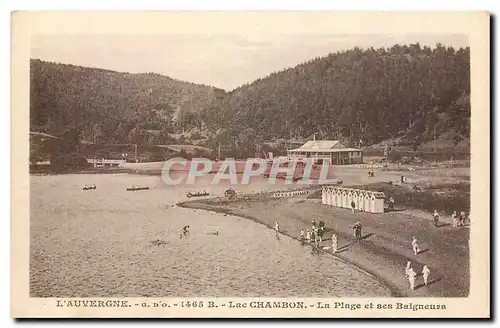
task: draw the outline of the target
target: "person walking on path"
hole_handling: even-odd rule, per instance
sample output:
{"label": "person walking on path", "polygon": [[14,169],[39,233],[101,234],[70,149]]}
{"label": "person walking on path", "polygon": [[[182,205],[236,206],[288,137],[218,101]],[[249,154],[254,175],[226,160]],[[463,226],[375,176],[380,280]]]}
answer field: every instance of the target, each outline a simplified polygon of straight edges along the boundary
{"label": "person walking on path", "polygon": [[314,242],[315,242],[317,237],[316,234],[316,229],[312,229],[314,230],[311,230],[311,241]]}
{"label": "person walking on path", "polygon": [[420,249],[418,243],[418,242],[415,236],[414,235],[412,242],[412,246],[414,254],[414,255],[418,255],[420,253]]}
{"label": "person walking on path", "polygon": [[430,271],[427,265],[424,265],[422,270],[422,274],[425,286],[429,285],[428,284],[428,280],[430,273]]}
{"label": "person walking on path", "polygon": [[337,236],[338,235],[334,234],[332,236],[332,252],[334,255],[337,251],[338,247],[338,241]]}
{"label": "person walking on path", "polygon": [[433,214],[434,226],[437,227],[439,226],[439,212],[438,214],[437,210],[434,210]]}
{"label": "person walking on path", "polygon": [[362,230],[362,226],[360,222],[359,221],[355,223],[353,227],[354,235],[355,240],[360,240],[361,238]]}
{"label": "person walking on path", "polygon": [[463,211],[460,212],[459,221],[459,226],[465,226],[466,217],[466,213]]}
{"label": "person walking on path", "polygon": [[319,229],[324,229],[325,225],[325,223],[323,219],[321,217],[319,220]]}
{"label": "person walking on path", "polygon": [[410,269],[408,269],[407,274],[410,285],[410,290],[414,290],[415,288],[416,273],[413,268],[410,267]]}

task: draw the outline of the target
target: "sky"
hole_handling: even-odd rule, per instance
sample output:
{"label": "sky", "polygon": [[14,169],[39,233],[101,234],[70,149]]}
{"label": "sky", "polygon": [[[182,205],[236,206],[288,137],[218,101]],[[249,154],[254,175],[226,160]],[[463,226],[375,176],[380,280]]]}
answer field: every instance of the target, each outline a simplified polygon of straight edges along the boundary
{"label": "sky", "polygon": [[419,42],[422,46],[426,45],[432,47],[439,43],[457,48],[468,46],[468,37],[464,35],[444,35],[436,34],[414,35],[344,35],[334,34],[330,35],[320,34],[316,35],[298,34],[294,35],[276,34],[208,34],[120,35],[101,34],[89,35],[52,35],[32,35],[30,57],[47,61],[113,70],[122,72],[137,73],[153,72],[185,81],[214,86],[229,91],[241,85],[266,76],[273,72],[295,66],[312,58],[324,56],[330,53],[354,48],[381,47],[390,47],[395,44],[407,44]]}

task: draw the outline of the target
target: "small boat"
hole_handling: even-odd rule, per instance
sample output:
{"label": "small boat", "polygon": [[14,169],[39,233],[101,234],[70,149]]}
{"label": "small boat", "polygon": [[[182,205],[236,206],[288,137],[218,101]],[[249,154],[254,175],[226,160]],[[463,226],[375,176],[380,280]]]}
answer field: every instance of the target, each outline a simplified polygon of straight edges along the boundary
{"label": "small boat", "polygon": [[131,188],[127,188],[127,191],[134,191],[145,190],[149,190],[149,187],[133,187]]}
{"label": "small boat", "polygon": [[203,192],[189,192],[185,195],[189,198],[194,197],[199,197],[208,196],[209,194],[209,193],[205,191]]}
{"label": "small boat", "polygon": [[96,186],[94,185],[92,186],[87,186],[83,187],[83,190],[95,190],[96,188]]}

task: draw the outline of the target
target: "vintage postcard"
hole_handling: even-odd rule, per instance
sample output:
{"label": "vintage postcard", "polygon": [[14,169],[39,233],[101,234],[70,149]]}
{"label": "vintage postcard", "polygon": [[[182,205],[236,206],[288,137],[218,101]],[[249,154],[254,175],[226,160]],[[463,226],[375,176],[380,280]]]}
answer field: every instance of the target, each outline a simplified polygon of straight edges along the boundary
{"label": "vintage postcard", "polygon": [[485,12],[70,12],[16,12],[12,14],[12,244],[11,316],[18,318],[154,317],[159,318],[490,318],[489,89],[489,14]]}

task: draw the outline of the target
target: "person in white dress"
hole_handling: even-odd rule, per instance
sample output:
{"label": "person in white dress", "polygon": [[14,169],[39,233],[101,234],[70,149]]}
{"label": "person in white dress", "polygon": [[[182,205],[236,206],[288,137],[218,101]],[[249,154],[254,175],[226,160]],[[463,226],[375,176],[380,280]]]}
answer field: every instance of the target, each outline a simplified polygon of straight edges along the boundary
{"label": "person in white dress", "polygon": [[430,271],[427,265],[424,265],[422,270],[422,274],[424,281],[424,283],[427,287],[428,283],[428,279],[430,274]]}
{"label": "person in white dress", "polygon": [[418,255],[420,253],[420,249],[416,237],[413,237],[412,243],[412,247],[413,249],[414,255]]}
{"label": "person in white dress", "polygon": [[411,269],[408,269],[407,274],[410,285],[410,289],[413,290],[415,289],[415,287],[416,273],[413,268],[409,268]]}
{"label": "person in white dress", "polygon": [[279,224],[277,220],[275,223],[275,228],[276,236],[278,236],[279,232]]}

